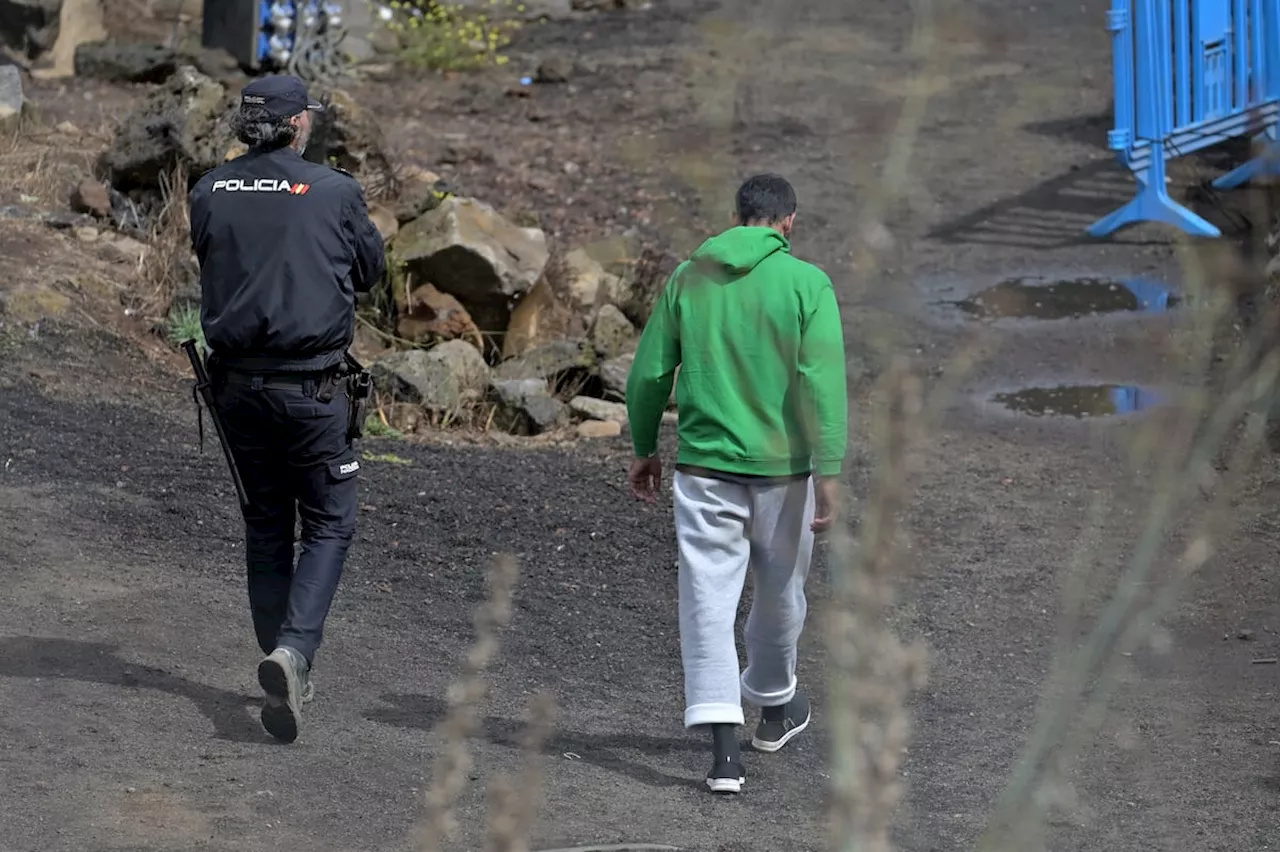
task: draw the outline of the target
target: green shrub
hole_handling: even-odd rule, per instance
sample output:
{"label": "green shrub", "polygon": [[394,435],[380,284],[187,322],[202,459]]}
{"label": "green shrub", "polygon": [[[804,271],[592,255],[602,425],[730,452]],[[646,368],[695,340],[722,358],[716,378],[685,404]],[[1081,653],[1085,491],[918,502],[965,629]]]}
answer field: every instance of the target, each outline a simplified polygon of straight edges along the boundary
{"label": "green shrub", "polygon": [[[413,67],[441,71],[470,70],[492,65],[505,65],[510,59],[501,52],[510,43],[512,34],[522,26],[520,21],[511,19],[501,20],[488,13],[470,11],[464,5],[436,0],[393,0],[389,4],[394,16],[387,26],[401,36],[401,60]],[[525,12],[525,6],[515,0],[487,0],[490,7],[502,6],[520,13]]]}
{"label": "green shrub", "polygon": [[168,317],[168,336],[171,342],[179,346],[189,340],[196,340],[202,353],[208,356],[209,350],[202,328],[199,306],[189,304],[179,308],[173,308]]}
{"label": "green shrub", "polygon": [[384,437],[396,439],[401,439],[404,437],[402,432],[386,424],[375,414],[370,414],[367,418],[364,427],[364,435],[371,437]]}

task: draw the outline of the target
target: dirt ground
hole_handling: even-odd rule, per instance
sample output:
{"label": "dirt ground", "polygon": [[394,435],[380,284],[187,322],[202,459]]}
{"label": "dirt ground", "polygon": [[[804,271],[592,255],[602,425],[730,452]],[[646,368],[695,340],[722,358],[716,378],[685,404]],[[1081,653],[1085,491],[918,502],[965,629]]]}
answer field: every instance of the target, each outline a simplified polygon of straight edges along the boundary
{"label": "dirt ground", "polygon": [[[318,695],[296,745],[272,745],[255,722],[255,649],[246,606],[235,500],[211,434],[200,456],[182,360],[116,335],[109,317],[83,315],[85,280],[128,282],[128,270],[74,262],[72,237],[14,218],[0,226],[6,293],[34,275],[66,274],[65,300],[34,299],[39,325],[6,316],[0,339],[0,571],[0,822],[5,850],[409,850],[438,748],[446,687],[459,671],[492,554],[511,550],[522,560],[515,614],[493,672],[459,814],[467,849],[482,849],[488,780],[519,770],[523,718],[535,690],[552,689],[561,713],[540,761],[545,789],[533,849],[593,843],[667,844],[687,851],[824,849],[829,730],[824,712],[824,658],[816,621],[806,637],[801,677],[816,699],[812,730],[778,756],[749,755],[745,794],[726,801],[704,793],[704,744],[683,732],[670,504],[645,508],[625,494],[626,441],[519,450],[367,439],[364,449],[400,460],[365,463],[359,531],[318,662]],[[950,364],[973,343],[975,324],[944,305],[1011,276],[1152,275],[1180,283],[1169,234],[1144,227],[1099,244],[1078,240],[1082,228],[1124,201],[1125,177],[1109,168],[1110,55],[1104,3],[943,3],[937,42],[911,51],[912,20],[901,3],[835,0],[666,2],[649,9],[536,28],[521,45],[532,57],[571,51],[582,66],[569,83],[513,97],[523,66],[476,78],[365,84],[399,156],[455,178],[467,194],[538,213],[553,237],[579,243],[640,222],[686,247],[725,222],[729,192],[751,170],[778,169],[794,179],[801,201],[795,251],[827,268],[841,294],[853,367],[879,369],[890,350],[909,354],[941,409],[907,510],[910,567],[893,623],[931,649],[929,683],[915,698],[895,840],[909,852],[972,848],[1033,729],[1055,655],[1078,642],[1114,593],[1157,487],[1155,462],[1134,447],[1149,417],[1085,420],[1018,417],[987,402],[993,392],[1064,380],[1185,387],[1199,380],[1182,355],[1193,311],[981,325],[979,359],[959,379]],[[1123,658],[1107,716],[1066,765],[1044,845],[1053,850],[1266,850],[1280,845],[1276,667],[1252,662],[1277,655],[1277,464],[1268,456],[1253,464],[1211,555],[1150,641]],[[937,62],[903,197],[883,212],[896,246],[873,274],[854,264],[861,224],[902,148],[889,142],[922,61]],[[33,93],[52,118],[73,117],[88,131],[138,93],[45,81]],[[868,383],[855,383],[850,486],[865,497],[870,469]],[[1182,517],[1160,552],[1163,576],[1195,527]],[[812,588],[815,611],[827,595],[827,547],[822,547]],[[1101,543],[1078,568],[1071,557],[1092,538]]]}

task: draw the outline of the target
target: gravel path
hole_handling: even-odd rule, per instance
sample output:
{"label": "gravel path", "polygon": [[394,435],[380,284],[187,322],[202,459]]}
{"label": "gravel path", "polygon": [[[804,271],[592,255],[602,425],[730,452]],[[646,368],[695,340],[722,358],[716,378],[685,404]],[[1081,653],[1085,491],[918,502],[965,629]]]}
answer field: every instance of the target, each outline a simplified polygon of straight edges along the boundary
{"label": "gravel path", "polygon": [[[724,802],[700,790],[706,756],[682,728],[670,507],[638,506],[624,492],[625,442],[520,452],[368,441],[363,449],[397,458],[365,465],[359,530],[318,665],[319,697],[294,748],[267,743],[252,716],[256,656],[244,601],[238,520],[216,446],[197,456],[185,381],[141,366],[121,343],[47,327],[0,370],[0,556],[8,591],[0,613],[0,816],[6,850],[108,850],[409,850],[440,736],[445,690],[460,668],[492,555],[513,551],[522,564],[513,619],[492,672],[460,814],[466,849],[482,849],[487,782],[518,771],[524,717],[535,690],[550,687],[560,706],[554,734],[539,758],[546,790],[534,848],[597,842],[663,843],[691,850],[823,849],[827,738],[818,631],[807,635],[801,674],[817,693],[814,729],[779,756],[752,760],[747,794]],[[536,133],[612,157],[624,136],[645,134],[661,156],[636,169],[636,186],[670,187],[681,200],[664,224],[720,223],[721,184],[748,170],[777,167],[793,175],[803,202],[796,251],[823,264],[840,284],[852,352],[871,367],[883,362],[881,343],[909,353],[934,391],[975,326],[944,305],[1011,275],[1172,275],[1171,249],[1143,230],[1106,246],[1077,245],[1079,229],[1123,200],[1081,201],[1070,188],[1089,181],[1125,185],[1105,169],[1110,75],[1104,4],[941,4],[946,37],[925,51],[947,70],[926,113],[905,196],[885,212],[897,244],[887,267],[869,276],[854,266],[856,226],[892,153],[885,145],[917,61],[905,50],[911,24],[899,4],[834,0],[748,1],[719,9],[677,1],[645,15],[582,26],[548,27],[546,46],[577,45],[601,67],[576,96],[542,96],[539,130],[459,111],[438,113],[440,132],[490,127],[495,145]],[[914,574],[904,584],[894,624],[931,646],[930,682],[916,698],[897,840],[909,852],[972,847],[1032,728],[1055,652],[1079,639],[1111,595],[1151,496],[1153,468],[1130,451],[1143,422],[1017,418],[986,403],[992,392],[1062,379],[1175,385],[1188,379],[1178,356],[1179,313],[983,326],[979,361],[960,380],[924,453],[907,520]],[[1213,556],[1151,643],[1124,659],[1110,713],[1065,766],[1045,845],[1058,850],[1262,850],[1276,846],[1275,667],[1250,662],[1276,654],[1274,463],[1260,461]],[[866,493],[866,397],[858,394],[853,487]],[[1074,549],[1092,533],[1102,540],[1083,580],[1069,569]],[[476,195],[500,184],[500,167],[467,174]],[[613,110],[628,74],[634,83],[626,122]],[[816,606],[825,598],[826,549],[812,587]]]}

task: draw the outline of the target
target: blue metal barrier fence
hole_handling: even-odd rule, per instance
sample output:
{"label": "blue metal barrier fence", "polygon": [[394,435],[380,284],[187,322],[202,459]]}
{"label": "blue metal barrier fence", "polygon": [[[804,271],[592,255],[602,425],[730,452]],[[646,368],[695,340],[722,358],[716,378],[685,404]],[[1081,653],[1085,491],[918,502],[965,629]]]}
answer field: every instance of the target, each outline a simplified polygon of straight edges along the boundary
{"label": "blue metal barrier fence", "polygon": [[1267,152],[1213,181],[1215,188],[1234,188],[1261,174],[1280,172],[1280,151],[1275,150],[1280,120],[1280,0],[1113,0],[1107,27],[1113,33],[1114,107],[1115,128],[1108,133],[1108,144],[1140,184],[1134,199],[1088,228],[1089,235],[1100,238],[1134,222],[1151,221],[1172,225],[1194,236],[1221,237],[1219,229],[1168,196],[1165,162],[1243,135],[1266,137]]}

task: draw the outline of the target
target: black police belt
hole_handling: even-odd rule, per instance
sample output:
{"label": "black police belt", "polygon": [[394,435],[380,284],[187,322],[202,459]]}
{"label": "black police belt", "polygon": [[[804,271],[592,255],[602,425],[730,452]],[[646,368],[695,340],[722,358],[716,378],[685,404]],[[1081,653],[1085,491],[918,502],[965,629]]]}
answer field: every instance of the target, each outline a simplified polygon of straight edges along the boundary
{"label": "black police belt", "polygon": [[294,389],[312,382],[317,384],[316,400],[327,404],[340,389],[345,390],[349,401],[348,438],[353,440],[363,436],[372,390],[372,375],[347,351],[342,361],[334,367],[321,372],[301,372],[295,373],[260,371],[248,371],[233,367],[222,367],[223,380],[229,383],[249,386],[255,389]]}

